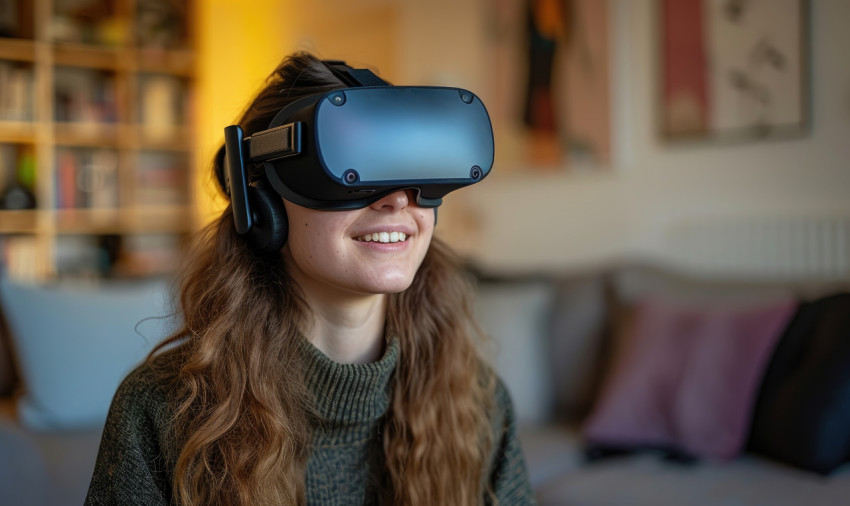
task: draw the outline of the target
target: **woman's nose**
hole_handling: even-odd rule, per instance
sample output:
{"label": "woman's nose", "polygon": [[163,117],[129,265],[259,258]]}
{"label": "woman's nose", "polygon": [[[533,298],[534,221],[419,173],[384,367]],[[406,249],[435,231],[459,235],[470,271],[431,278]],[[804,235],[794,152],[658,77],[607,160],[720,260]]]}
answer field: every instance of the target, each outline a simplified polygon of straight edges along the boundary
{"label": "woman's nose", "polygon": [[373,203],[370,207],[376,210],[383,211],[397,211],[406,208],[412,200],[411,190],[399,190],[387,195]]}

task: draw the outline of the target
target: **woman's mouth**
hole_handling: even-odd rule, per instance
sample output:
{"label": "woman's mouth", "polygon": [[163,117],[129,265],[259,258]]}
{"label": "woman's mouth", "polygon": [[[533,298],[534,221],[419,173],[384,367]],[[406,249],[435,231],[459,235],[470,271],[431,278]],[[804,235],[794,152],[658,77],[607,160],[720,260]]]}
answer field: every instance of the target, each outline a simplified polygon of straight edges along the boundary
{"label": "woman's mouth", "polygon": [[357,237],[354,239],[359,242],[369,242],[390,243],[403,242],[407,240],[408,236],[406,233],[402,232],[393,231],[391,232],[375,232]]}

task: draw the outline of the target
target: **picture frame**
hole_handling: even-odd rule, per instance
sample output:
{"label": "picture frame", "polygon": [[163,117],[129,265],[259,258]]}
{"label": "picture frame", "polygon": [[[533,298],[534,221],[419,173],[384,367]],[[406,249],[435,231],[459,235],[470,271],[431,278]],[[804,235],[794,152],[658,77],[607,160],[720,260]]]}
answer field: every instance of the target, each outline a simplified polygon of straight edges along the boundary
{"label": "picture frame", "polygon": [[806,135],[810,125],[809,42],[809,0],[658,0],[660,44],[659,120],[661,136],[667,141],[690,140],[736,140]]}
{"label": "picture frame", "polygon": [[611,169],[613,147],[612,18],[615,1],[609,0],[495,0],[486,4],[487,31],[484,45],[490,86],[485,96],[494,127],[501,170],[507,171],[560,173],[603,172]]}

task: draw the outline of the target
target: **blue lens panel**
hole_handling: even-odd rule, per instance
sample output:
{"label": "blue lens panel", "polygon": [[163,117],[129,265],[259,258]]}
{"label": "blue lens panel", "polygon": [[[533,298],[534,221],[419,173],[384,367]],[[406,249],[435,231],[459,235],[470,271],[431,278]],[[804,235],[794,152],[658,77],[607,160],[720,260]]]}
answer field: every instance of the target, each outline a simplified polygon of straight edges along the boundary
{"label": "blue lens panel", "polygon": [[464,103],[457,88],[419,87],[382,87],[380,88],[345,89],[345,102],[342,106],[333,105],[328,98],[323,98],[317,106],[315,120],[316,145],[327,171],[339,180],[345,171],[352,169],[358,173],[360,185],[372,182],[411,181],[430,179],[469,179],[471,167],[478,165],[485,175],[492,167],[494,150],[492,127],[485,107],[477,97],[468,92],[472,97],[471,103]]}

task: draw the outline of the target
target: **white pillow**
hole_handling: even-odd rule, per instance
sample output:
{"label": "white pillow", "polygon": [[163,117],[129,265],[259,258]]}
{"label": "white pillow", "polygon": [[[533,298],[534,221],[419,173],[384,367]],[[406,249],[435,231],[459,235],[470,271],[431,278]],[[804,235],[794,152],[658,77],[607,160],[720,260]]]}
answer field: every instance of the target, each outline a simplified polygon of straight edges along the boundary
{"label": "white pillow", "polygon": [[550,344],[548,339],[549,317],[555,291],[554,283],[547,281],[507,282],[493,282],[481,281],[476,289],[476,316],[481,327],[494,340],[495,350],[486,354],[504,382],[512,398],[519,422],[525,424],[537,424],[545,422],[551,417],[553,409],[552,371],[549,365]]}
{"label": "white pillow", "polygon": [[145,357],[152,347],[174,329],[177,320],[169,315],[173,312],[168,283],[162,280],[127,283],[102,282],[95,287],[63,285],[40,286],[20,284],[0,278],[0,299],[8,319],[13,343],[25,390],[18,402],[19,417],[23,425],[34,430],[77,429],[102,427],[112,398],[123,378]]}

